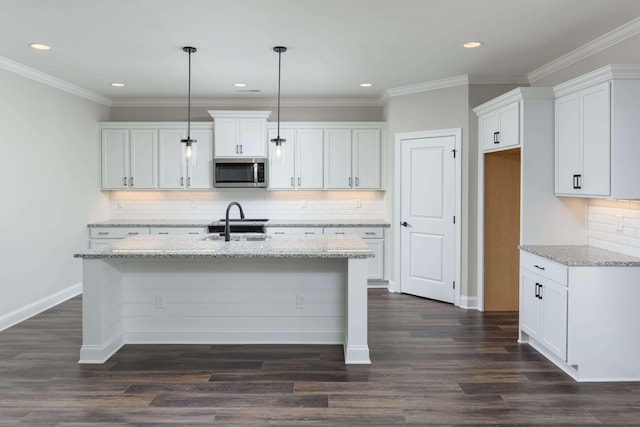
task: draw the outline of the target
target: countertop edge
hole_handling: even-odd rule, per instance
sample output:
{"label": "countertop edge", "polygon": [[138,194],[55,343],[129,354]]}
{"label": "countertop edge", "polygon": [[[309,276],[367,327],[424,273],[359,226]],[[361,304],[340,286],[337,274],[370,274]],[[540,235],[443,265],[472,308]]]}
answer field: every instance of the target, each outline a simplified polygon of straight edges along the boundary
{"label": "countertop edge", "polygon": [[640,267],[640,258],[588,245],[521,245],[517,247],[523,251],[549,260],[568,267]]}

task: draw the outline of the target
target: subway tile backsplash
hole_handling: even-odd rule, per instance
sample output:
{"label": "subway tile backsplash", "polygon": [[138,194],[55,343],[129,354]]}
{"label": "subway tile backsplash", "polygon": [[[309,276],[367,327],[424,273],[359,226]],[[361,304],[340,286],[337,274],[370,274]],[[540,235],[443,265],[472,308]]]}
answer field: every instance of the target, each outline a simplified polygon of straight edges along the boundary
{"label": "subway tile backsplash", "polygon": [[630,255],[640,257],[640,201],[590,199],[588,207],[588,241],[589,245]]}
{"label": "subway tile backsplash", "polygon": [[[177,191],[155,192],[114,191],[110,193],[110,220],[135,220],[139,219],[168,220],[202,220],[211,221],[224,217],[228,202],[235,201],[241,203],[246,216],[255,218],[290,219],[384,219],[384,193],[379,191],[364,192],[338,191],[270,191],[250,189],[236,190],[225,189],[213,191]],[[235,207],[232,213],[234,217],[238,215]]]}

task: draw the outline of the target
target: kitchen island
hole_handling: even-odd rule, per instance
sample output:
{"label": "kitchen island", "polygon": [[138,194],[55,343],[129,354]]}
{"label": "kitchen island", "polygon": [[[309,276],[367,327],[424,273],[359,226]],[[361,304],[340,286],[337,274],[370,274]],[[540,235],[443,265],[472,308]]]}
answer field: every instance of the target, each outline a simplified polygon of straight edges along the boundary
{"label": "kitchen island", "polygon": [[370,364],[367,340],[367,259],[373,255],[361,238],[352,235],[284,236],[243,236],[240,240],[224,241],[215,236],[140,235],[115,242],[105,247],[74,254],[83,260],[83,342],[80,353],[80,363],[103,363],[125,344],[343,344],[346,364]]}

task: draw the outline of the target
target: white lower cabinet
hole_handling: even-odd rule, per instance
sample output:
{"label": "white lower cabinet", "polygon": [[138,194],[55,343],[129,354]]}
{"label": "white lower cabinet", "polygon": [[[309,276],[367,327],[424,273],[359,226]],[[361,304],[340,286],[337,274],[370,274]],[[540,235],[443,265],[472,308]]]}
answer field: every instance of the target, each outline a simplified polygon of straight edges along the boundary
{"label": "white lower cabinet", "polygon": [[207,234],[209,230],[205,227],[150,227],[150,234],[171,235],[194,235]]}
{"label": "white lower cabinet", "polygon": [[103,246],[110,244],[118,240],[142,234],[149,234],[149,227],[91,227],[89,231],[90,237],[90,249],[98,249]]}
{"label": "white lower cabinet", "polygon": [[323,235],[323,227],[266,227],[266,234],[269,235]]}
{"label": "white lower cabinet", "polygon": [[369,258],[368,263],[368,280],[384,280],[384,229],[381,227],[324,227],[324,234],[355,234],[361,237],[374,254],[374,258]]}

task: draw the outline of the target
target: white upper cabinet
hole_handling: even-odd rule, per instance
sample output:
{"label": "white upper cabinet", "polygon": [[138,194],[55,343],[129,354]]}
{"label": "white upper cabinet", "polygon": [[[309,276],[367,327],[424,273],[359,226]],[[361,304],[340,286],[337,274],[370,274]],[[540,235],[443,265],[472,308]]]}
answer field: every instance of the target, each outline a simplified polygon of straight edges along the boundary
{"label": "white upper cabinet", "polygon": [[102,129],[102,189],[157,189],[157,132],[152,129]]}
{"label": "white upper cabinet", "polygon": [[298,189],[323,189],[323,129],[298,129],[296,132],[296,175],[295,184]]}
{"label": "white upper cabinet", "polygon": [[637,166],[637,160],[640,156],[640,146],[637,142],[637,137],[640,133],[640,77],[640,66],[611,65],[554,87],[557,98],[555,104],[555,191],[557,195],[622,199],[640,199],[640,170]]}
{"label": "white upper cabinet", "polygon": [[[269,189],[295,189],[295,142],[295,130],[291,129],[280,129],[280,137],[286,140],[281,146],[280,156],[278,160],[276,153],[276,147],[274,143],[269,143],[269,152],[268,183]],[[269,141],[277,137],[277,129],[270,129],[268,135]]]}
{"label": "white upper cabinet", "polygon": [[271,115],[271,111],[238,111],[212,110],[208,112],[214,118],[214,157],[267,157],[267,118]]}
{"label": "white upper cabinet", "polygon": [[506,148],[512,148],[520,144],[520,102],[513,102],[494,111],[488,112],[479,116],[479,135],[482,137],[480,143],[484,151],[489,151],[498,150]]}
{"label": "white upper cabinet", "polygon": [[208,129],[194,129],[192,124],[191,137],[197,141],[194,145],[194,159],[191,163],[185,160],[185,144],[180,141],[186,137],[186,128],[168,128],[159,130],[159,188],[164,189],[212,189],[212,131]]}
{"label": "white upper cabinet", "polygon": [[325,165],[324,178],[324,187],[328,189],[351,189],[353,184],[352,171],[352,154],[351,133],[351,129],[327,129],[324,133],[324,161]]}
{"label": "white upper cabinet", "polygon": [[325,189],[382,189],[382,160],[381,129],[327,129],[324,135],[325,170],[324,175]]}

